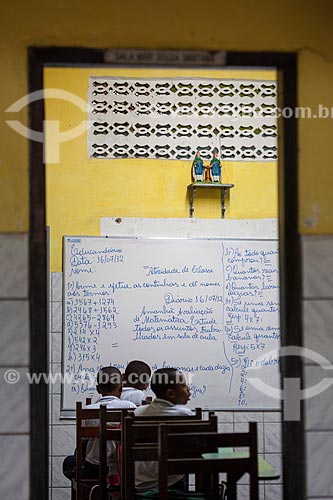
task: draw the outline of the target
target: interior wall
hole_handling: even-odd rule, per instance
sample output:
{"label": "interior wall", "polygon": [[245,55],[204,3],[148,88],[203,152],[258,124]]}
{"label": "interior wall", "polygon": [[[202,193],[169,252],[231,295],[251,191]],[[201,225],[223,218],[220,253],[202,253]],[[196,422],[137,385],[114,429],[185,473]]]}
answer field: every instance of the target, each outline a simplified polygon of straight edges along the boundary
{"label": "interior wall", "polygon": [[[9,128],[5,122],[9,119],[27,121],[27,107],[16,113],[5,113],[8,107],[27,93],[27,47],[32,45],[47,46],[53,45],[101,47],[169,48],[250,51],[265,50],[299,52],[298,80],[299,106],[309,106],[318,116],[318,104],[331,108],[333,71],[332,64],[333,42],[331,35],[332,4],[326,0],[295,0],[291,3],[287,0],[276,3],[259,0],[254,5],[243,0],[239,2],[203,2],[186,0],[179,2],[171,0],[166,4],[157,4],[152,0],[145,0],[143,9],[141,2],[131,0],[126,6],[113,0],[102,7],[93,6],[85,0],[69,4],[63,0],[59,0],[56,5],[37,0],[27,3],[22,0],[17,0],[6,6],[6,13],[2,18],[0,41],[0,50],[3,72],[6,77],[2,80],[0,133],[5,145],[2,155],[1,169],[5,180],[0,187],[0,230],[4,232],[23,232],[28,230],[28,159],[26,139]],[[330,139],[332,132],[332,118],[300,118],[299,129],[300,176],[300,207],[299,228],[302,233],[313,234],[332,233],[333,223],[331,199],[332,171],[330,167],[333,145]]]}
{"label": "interior wall", "polygon": [[[88,157],[87,131],[60,146],[59,162],[46,164],[46,201],[47,223],[50,227],[51,272],[62,271],[62,235],[98,235],[100,217],[188,217],[189,213],[189,203],[186,186],[191,183],[192,158],[188,160],[120,159],[97,159]],[[277,218],[277,161],[222,161],[222,182],[235,184],[226,202],[228,219]],[[61,89],[87,101],[89,76],[113,76],[155,78],[201,78],[265,80],[276,81],[276,70],[235,70],[189,69],[87,68],[51,68],[44,70],[45,89]],[[60,99],[46,98],[45,107],[46,121],[60,121],[60,132],[68,132],[88,119],[88,115],[76,105]],[[195,216],[202,218],[221,218],[221,194],[219,189],[208,191],[200,190],[195,197]],[[45,159],[52,158],[59,144],[51,131],[46,133],[47,154]]]}

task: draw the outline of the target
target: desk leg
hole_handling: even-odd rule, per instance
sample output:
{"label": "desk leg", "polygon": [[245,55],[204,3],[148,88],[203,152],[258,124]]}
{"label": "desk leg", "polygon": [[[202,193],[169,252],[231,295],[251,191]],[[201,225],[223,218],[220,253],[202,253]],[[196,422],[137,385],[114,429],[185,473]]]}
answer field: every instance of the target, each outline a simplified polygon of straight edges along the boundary
{"label": "desk leg", "polygon": [[215,498],[219,498],[219,473],[213,473],[209,475],[197,473],[195,476],[195,487],[196,491],[204,492],[209,493]]}
{"label": "desk leg", "polygon": [[225,213],[226,209],[225,204],[226,190],[227,189],[223,188],[221,190],[221,209],[222,213],[221,216],[223,220],[225,217]]}
{"label": "desk leg", "polygon": [[237,482],[239,478],[239,475],[237,474],[228,473],[227,476],[227,496],[228,500],[237,500]]}

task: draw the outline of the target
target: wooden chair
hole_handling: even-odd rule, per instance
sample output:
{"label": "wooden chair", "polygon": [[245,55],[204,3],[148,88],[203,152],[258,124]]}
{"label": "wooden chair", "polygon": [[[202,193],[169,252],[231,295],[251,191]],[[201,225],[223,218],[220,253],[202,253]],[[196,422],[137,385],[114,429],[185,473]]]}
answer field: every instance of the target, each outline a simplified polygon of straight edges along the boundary
{"label": "wooden chair", "polygon": [[88,420],[95,421],[99,421],[99,409],[88,409],[82,408],[82,403],[77,401],[76,408],[76,484],[73,486],[76,487],[76,500],[83,500],[83,494],[84,488],[89,489],[96,484],[98,484],[98,479],[83,479],[82,471],[86,444],[88,439],[93,438],[99,438],[99,427],[95,425],[91,426],[86,425]]}
{"label": "wooden chair", "polygon": [[[100,478],[92,479],[87,479],[83,478],[82,470],[84,461],[86,444],[89,439],[94,438],[100,438],[100,408],[93,409],[89,408],[82,408],[82,403],[77,401],[76,408],[76,482],[73,486],[76,491],[76,500],[83,500],[83,494],[84,490],[90,491],[92,487],[100,483]],[[127,410],[113,409],[108,409],[104,406],[107,416],[108,422],[113,422],[117,424],[121,423]],[[86,425],[88,421],[90,425]]]}
{"label": "wooden chair", "polygon": [[[162,416],[160,420],[152,420],[144,422],[140,419],[129,417],[125,417],[122,435],[122,500],[133,500],[135,493],[135,470],[134,463],[137,461],[157,461],[158,457],[158,429],[162,422],[165,425],[175,433],[180,434],[194,432],[217,433],[217,416],[211,415],[209,420],[185,420],[176,416],[166,419]],[[155,419],[160,418],[155,415]]]}
{"label": "wooden chair", "polygon": [[112,411],[107,411],[107,407],[103,406],[100,409],[100,441],[99,472],[100,494],[100,500],[105,500],[109,498],[109,494],[115,493],[120,493],[120,484],[116,487],[111,488],[108,484],[109,467],[108,460],[108,447],[107,445],[108,441],[115,441],[120,447],[121,439],[121,429],[122,423],[127,412],[126,408],[116,413],[121,413],[120,418],[116,422]]}
{"label": "wooden chair", "polygon": [[[71,500],[76,500],[76,495],[77,497],[76,490],[76,479],[71,481]],[[88,396],[85,400],[85,406],[87,406],[91,404],[92,399],[89,397]],[[80,407],[82,410],[82,403]],[[87,443],[87,440],[86,441]]]}
{"label": "wooden chair", "polygon": [[[208,491],[212,499],[218,498],[218,473],[223,472],[227,473],[227,490],[228,500],[237,500],[237,482],[244,473],[250,473],[250,500],[258,500],[259,491],[258,482],[257,430],[257,423],[249,423],[249,432],[235,433],[192,433],[174,434],[168,425],[163,424],[159,425],[159,444],[158,449],[159,471],[159,500],[168,500],[168,490],[167,479],[169,474],[190,473],[200,472],[205,475],[211,476],[211,482]],[[249,451],[248,457],[226,459],[218,457],[218,447],[247,447]],[[205,453],[216,453],[217,457],[205,458],[201,455]]]}

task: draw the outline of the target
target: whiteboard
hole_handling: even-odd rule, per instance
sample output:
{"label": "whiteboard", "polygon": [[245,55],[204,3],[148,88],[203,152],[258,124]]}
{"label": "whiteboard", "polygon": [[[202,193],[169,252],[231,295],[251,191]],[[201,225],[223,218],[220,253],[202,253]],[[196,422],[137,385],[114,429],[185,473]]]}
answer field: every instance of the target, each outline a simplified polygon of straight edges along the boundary
{"label": "whiteboard", "polygon": [[279,360],[275,350],[280,346],[278,244],[277,240],[185,238],[87,237],[65,236],[63,243],[63,273],[64,277],[63,310],[63,365],[64,379],[62,398],[62,410],[74,410],[75,402],[94,395],[96,373],[101,366],[113,364],[122,371],[131,359],[143,359],[154,369],[171,366],[179,368],[186,374],[192,395],[189,405],[215,409],[279,409],[279,400],[263,393],[249,382],[249,368],[257,367],[256,376],[275,389],[279,387]]}

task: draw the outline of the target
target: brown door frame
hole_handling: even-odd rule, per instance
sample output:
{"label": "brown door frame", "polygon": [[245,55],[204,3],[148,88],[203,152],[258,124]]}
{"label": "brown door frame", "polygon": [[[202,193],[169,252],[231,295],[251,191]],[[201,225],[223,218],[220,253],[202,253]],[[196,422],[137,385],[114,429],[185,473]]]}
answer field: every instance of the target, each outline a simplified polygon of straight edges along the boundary
{"label": "brown door frame", "polygon": [[[287,119],[282,117],[283,151],[279,155],[279,234],[281,290],[281,346],[295,345],[302,346],[301,285],[301,262],[300,239],[298,232],[298,179],[297,156],[297,120],[294,116]],[[45,214],[45,170],[43,160],[43,143],[30,141],[30,241],[29,245],[30,297],[30,341],[31,345],[30,364],[31,372],[48,373],[47,305],[46,292],[47,284]],[[31,453],[30,483],[32,500],[48,499],[48,389],[46,384],[30,385]],[[293,53],[263,52],[227,52],[226,67],[264,67],[277,68],[279,76],[279,90],[282,101],[279,106],[295,109],[297,102],[297,55]],[[104,49],[98,49],[63,47],[30,47],[28,51],[29,81],[29,93],[43,89],[43,68],[49,65],[69,66],[86,65],[104,65]],[[284,492],[284,500],[303,499],[305,494],[304,447],[304,437],[303,418],[300,422],[282,421],[282,432]],[[303,379],[301,360],[291,356],[287,356],[281,359],[281,374],[282,380],[287,377]],[[29,126],[31,130],[43,131],[44,109],[44,101],[36,101],[29,105]]]}

